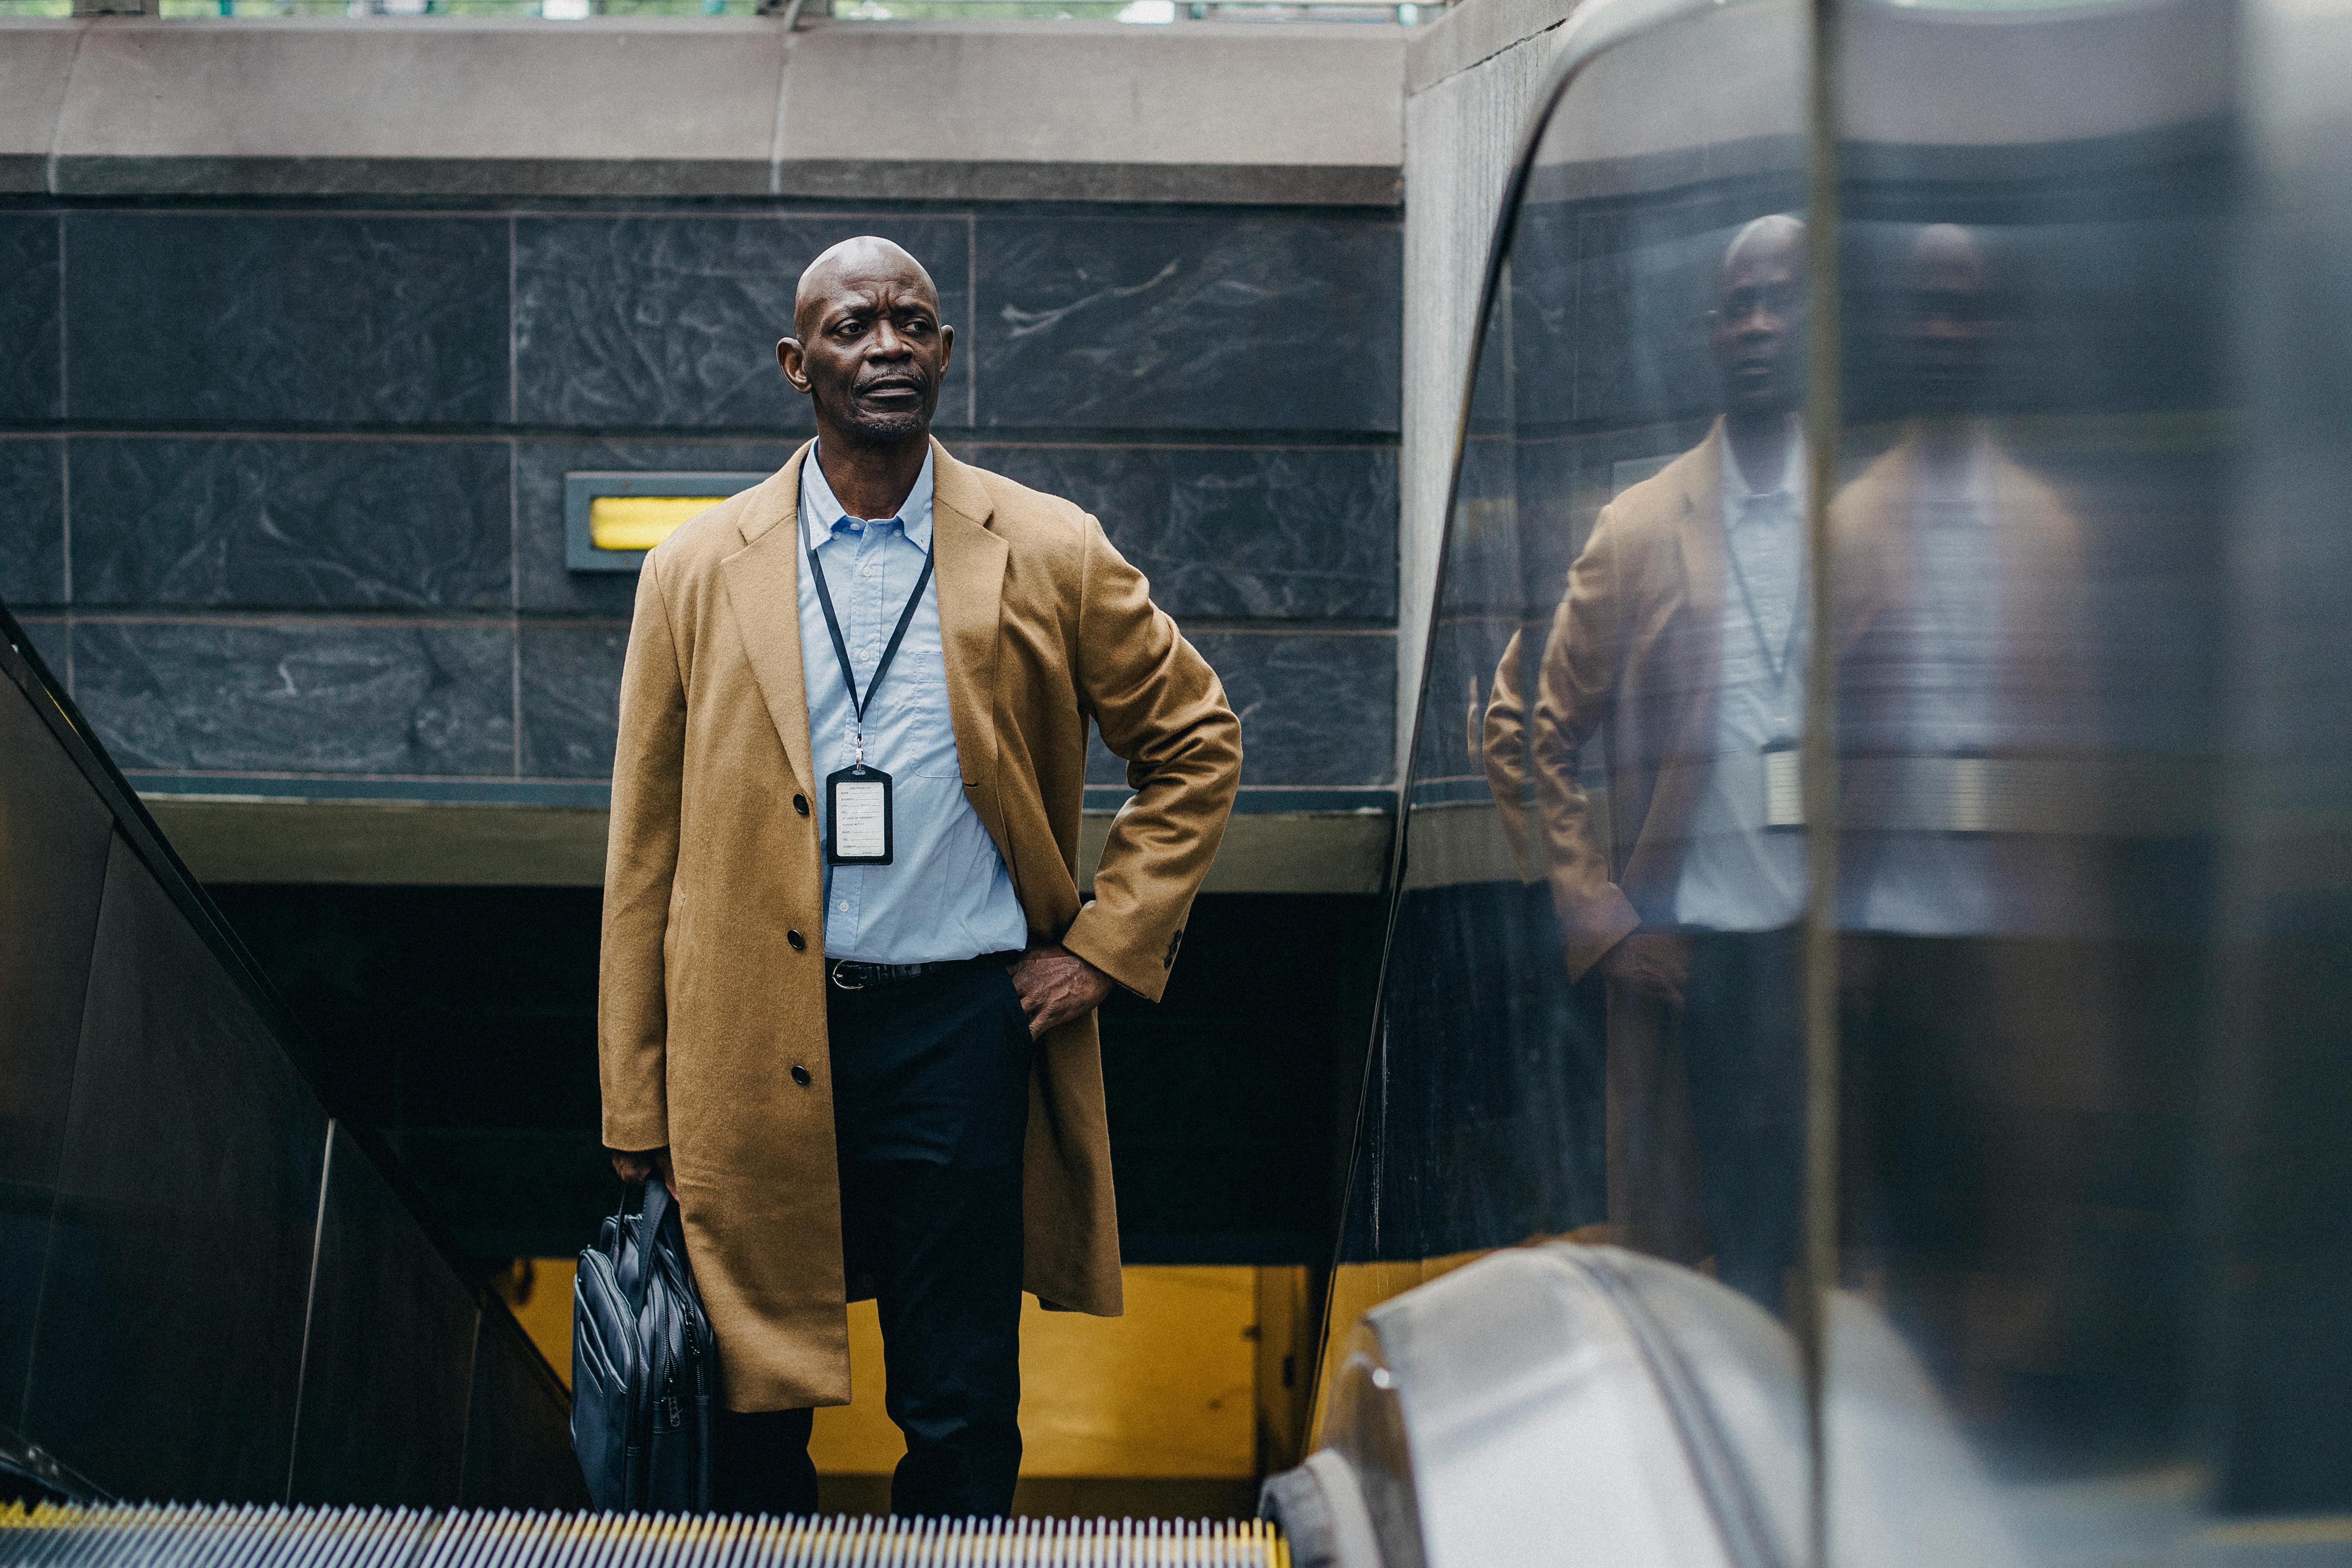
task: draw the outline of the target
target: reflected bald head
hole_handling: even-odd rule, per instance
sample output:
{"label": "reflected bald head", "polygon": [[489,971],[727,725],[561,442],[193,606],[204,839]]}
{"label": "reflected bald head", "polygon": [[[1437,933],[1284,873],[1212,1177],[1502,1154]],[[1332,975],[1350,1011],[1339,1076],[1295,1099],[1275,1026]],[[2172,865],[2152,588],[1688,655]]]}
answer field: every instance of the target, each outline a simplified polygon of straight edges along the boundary
{"label": "reflected bald head", "polygon": [[1990,290],[1987,256],[1978,237],[1967,227],[1948,223],[1927,226],[1918,232],[1910,249],[1903,333],[1914,412],[1950,417],[1977,411],[1999,326],[1997,304]]}
{"label": "reflected bald head", "polygon": [[1923,228],[1914,242],[1910,259],[1920,273],[1931,273],[1982,286],[1987,265],[1981,245],[1969,227],[1944,222]]}
{"label": "reflected bald head", "polygon": [[927,270],[907,249],[886,238],[870,235],[852,237],[826,248],[803,271],[796,289],[793,310],[794,335],[806,338],[814,327],[816,314],[843,291],[872,284],[887,283],[916,287],[936,314],[939,304],[938,289]]}
{"label": "reflected bald head", "polygon": [[1727,414],[1736,427],[1745,424],[1773,425],[1801,397],[1805,309],[1805,225],[1785,213],[1759,217],[1742,227],[1726,251],[1718,281],[1718,302],[1708,317],[1710,347],[1722,380]]}
{"label": "reflected bald head", "polygon": [[1736,275],[1759,266],[1785,267],[1801,273],[1807,229],[1804,222],[1788,214],[1772,214],[1754,219],[1742,228],[1727,249],[1721,269],[1721,281],[1727,289],[1732,284]]}

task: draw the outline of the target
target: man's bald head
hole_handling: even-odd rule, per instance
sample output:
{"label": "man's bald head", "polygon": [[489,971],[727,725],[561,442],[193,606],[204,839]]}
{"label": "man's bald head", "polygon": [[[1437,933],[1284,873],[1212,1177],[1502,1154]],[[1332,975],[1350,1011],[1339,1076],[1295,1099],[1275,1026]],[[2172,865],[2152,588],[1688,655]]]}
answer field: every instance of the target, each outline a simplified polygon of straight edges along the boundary
{"label": "man's bald head", "polygon": [[923,266],[902,247],[880,237],[860,236],[830,247],[805,268],[796,289],[793,334],[778,343],[778,360],[790,385],[813,400],[822,446],[841,456],[853,447],[920,452],[951,353],[953,330],[941,321],[938,289]]}
{"label": "man's bald head", "polygon": [[804,339],[815,328],[811,314],[845,290],[865,292],[858,285],[894,283],[917,287],[936,314],[939,309],[939,293],[929,273],[913,255],[890,239],[870,235],[844,239],[824,250],[803,271],[796,289],[793,311],[794,334]]}
{"label": "man's bald head", "polygon": [[1783,264],[1801,275],[1807,230],[1803,221],[1789,214],[1770,214],[1752,220],[1741,228],[1725,253],[1721,272],[1722,282],[1727,288],[1737,273],[1764,264]]}
{"label": "man's bald head", "polygon": [[1982,288],[1987,267],[1981,244],[1969,229],[1958,224],[1941,223],[1926,226],[1915,238],[1910,258],[1916,277],[1937,275]]}
{"label": "man's bald head", "polygon": [[1718,281],[1718,303],[1709,318],[1709,345],[1722,381],[1727,414],[1736,425],[1750,422],[1764,426],[1783,418],[1801,399],[1806,300],[1805,224],[1788,214],[1773,214],[1755,219],[1738,232],[1725,253]]}
{"label": "man's bald head", "polygon": [[1908,258],[1904,329],[1913,402],[1918,413],[1953,416],[1973,411],[1990,364],[1998,326],[1987,258],[1980,239],[1968,227],[1946,223],[1926,226],[1915,237]]}

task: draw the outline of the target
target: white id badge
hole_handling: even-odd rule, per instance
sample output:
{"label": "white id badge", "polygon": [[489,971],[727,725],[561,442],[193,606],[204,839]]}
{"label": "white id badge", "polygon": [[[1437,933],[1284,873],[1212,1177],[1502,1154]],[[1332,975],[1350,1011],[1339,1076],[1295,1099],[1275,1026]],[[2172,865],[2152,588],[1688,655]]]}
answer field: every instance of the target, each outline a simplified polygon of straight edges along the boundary
{"label": "white id badge", "polygon": [[1804,826],[1804,808],[1800,753],[1794,747],[1783,745],[1764,751],[1764,825],[1769,828],[1792,828]]}
{"label": "white id badge", "polygon": [[827,860],[833,864],[887,865],[894,858],[891,781],[888,774],[869,767],[853,766],[827,776]]}

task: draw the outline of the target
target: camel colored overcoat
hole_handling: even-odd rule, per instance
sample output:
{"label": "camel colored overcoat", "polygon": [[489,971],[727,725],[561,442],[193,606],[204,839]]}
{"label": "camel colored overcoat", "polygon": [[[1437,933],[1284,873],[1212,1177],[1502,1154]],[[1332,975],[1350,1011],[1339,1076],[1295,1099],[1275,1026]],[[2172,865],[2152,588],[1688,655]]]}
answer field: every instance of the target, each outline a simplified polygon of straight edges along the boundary
{"label": "camel colored overcoat", "polygon": [[[821,842],[807,805],[822,784],[812,766],[798,615],[798,491],[806,445],[775,476],[692,520],[645,558],[623,679],[604,912],[599,1028],[604,1142],[617,1150],[671,1149],[690,1261],[719,1342],[727,1406],[748,1411],[845,1403],[851,1394],[824,989]],[[1130,990],[1156,1001],[1174,963],[1189,909],[1220,842],[1241,769],[1239,726],[1214,673],[1149,596],[1149,585],[1079,507],[957,461],[935,442],[934,559],[949,706],[967,796],[1003,858],[1035,943],[1059,941]],[[1091,1015],[1045,1037],[1033,1078],[1024,1163],[1025,1285],[1048,1305],[1113,1316],[1121,1310],[1119,1258],[1097,1026]],[[1132,796],[1114,824],[1087,901],[1080,902],[1076,860],[1088,722],[1128,763]]]}
{"label": "camel colored overcoat", "polygon": [[[1522,731],[1531,758],[1542,864],[1565,934],[1570,974],[1579,977],[1622,938],[1644,925],[1668,925],[1685,845],[1714,742],[1727,567],[1721,516],[1721,421],[1699,445],[1607,506],[1573,567],[1538,664],[1532,716],[1523,695],[1522,638],[1515,637],[1496,673],[1485,721],[1486,766],[1498,800],[1519,800]],[[2001,695],[2042,752],[2081,749],[2087,736],[2081,699],[2084,563],[2078,529],[2053,491],[1987,442],[1987,506],[2003,541]],[[1906,654],[1885,639],[1914,601],[1910,514],[1919,437],[1915,430],[1832,500],[1842,727],[1865,730]],[[2038,842],[2004,845],[2016,878],[2087,886],[2094,879],[2067,866],[2072,849]],[[1581,749],[1596,731],[1605,736],[1610,786],[1608,854],[1577,773]],[[1869,852],[1865,824],[1847,821],[1846,878],[1860,876]]]}
{"label": "camel colored overcoat", "polygon": [[[1574,564],[1538,665],[1529,745],[1542,862],[1565,935],[1569,973],[1576,978],[1641,924],[1671,924],[1671,903],[1691,818],[1713,748],[1726,575],[1721,506],[1722,426],[1720,420],[1696,447],[1606,506]],[[1517,750],[1511,715],[1518,707],[1516,659],[1507,657],[1486,721],[1489,772]],[[1577,773],[1581,750],[1596,732],[1604,734],[1609,773],[1607,854]]]}

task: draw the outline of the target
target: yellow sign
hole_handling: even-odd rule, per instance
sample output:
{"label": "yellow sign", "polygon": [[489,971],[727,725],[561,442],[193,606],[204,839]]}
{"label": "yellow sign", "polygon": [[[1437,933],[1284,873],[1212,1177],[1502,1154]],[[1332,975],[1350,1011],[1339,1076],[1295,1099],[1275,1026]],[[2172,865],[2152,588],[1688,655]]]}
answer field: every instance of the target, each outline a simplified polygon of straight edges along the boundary
{"label": "yellow sign", "polygon": [[607,495],[594,497],[590,503],[590,533],[592,545],[600,550],[635,552],[648,550],[660,543],[687,521],[727,498],[719,496],[681,497]]}

